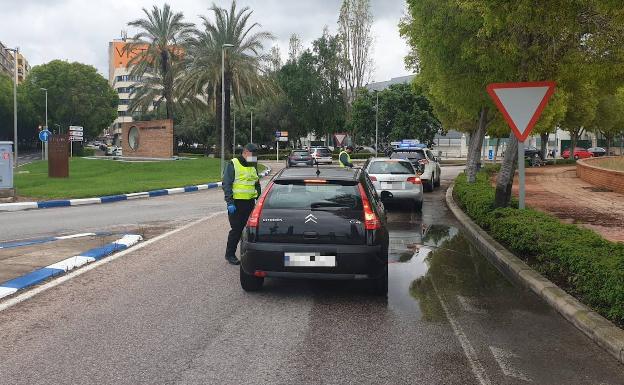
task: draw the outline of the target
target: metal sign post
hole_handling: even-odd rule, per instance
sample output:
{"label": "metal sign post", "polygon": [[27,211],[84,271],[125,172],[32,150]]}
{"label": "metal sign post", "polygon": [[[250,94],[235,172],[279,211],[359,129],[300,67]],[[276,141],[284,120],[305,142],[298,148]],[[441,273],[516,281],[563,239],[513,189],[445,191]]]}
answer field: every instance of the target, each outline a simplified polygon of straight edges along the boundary
{"label": "metal sign post", "polygon": [[518,163],[519,185],[519,209],[525,209],[525,176],[524,143],[532,130],[555,90],[555,83],[550,81],[544,81],[542,82],[498,83],[492,83],[487,86],[487,91],[499,110],[514,133],[518,141]]}

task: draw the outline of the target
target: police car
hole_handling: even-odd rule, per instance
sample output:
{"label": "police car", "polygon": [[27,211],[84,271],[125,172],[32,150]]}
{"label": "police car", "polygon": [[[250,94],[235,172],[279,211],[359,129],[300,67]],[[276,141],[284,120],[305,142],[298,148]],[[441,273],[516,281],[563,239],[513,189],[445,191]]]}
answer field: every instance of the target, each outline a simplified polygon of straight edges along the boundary
{"label": "police car", "polygon": [[413,140],[405,140],[395,144],[390,156],[391,159],[405,159],[409,160],[420,175],[424,191],[431,192],[436,187],[440,187],[441,169],[439,160],[426,145]]}

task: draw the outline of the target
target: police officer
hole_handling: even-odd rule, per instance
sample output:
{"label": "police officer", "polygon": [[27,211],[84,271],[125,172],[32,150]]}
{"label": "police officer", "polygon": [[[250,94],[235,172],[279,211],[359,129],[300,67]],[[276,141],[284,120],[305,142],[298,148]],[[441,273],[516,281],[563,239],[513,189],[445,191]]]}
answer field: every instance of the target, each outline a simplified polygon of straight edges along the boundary
{"label": "police officer", "polygon": [[249,142],[244,148],[241,155],[234,158],[226,164],[223,177],[222,187],[224,192],[231,229],[228,236],[225,258],[231,265],[237,265],[241,263],[236,256],[235,253],[243,231],[249,216],[253,210],[256,199],[261,195],[261,188],[257,171],[257,146]]}
{"label": "police officer", "polygon": [[350,155],[353,151],[353,147],[351,146],[347,146],[345,150],[342,151],[339,155],[339,161],[340,167],[347,167],[351,168],[353,167],[353,163],[351,161]]}

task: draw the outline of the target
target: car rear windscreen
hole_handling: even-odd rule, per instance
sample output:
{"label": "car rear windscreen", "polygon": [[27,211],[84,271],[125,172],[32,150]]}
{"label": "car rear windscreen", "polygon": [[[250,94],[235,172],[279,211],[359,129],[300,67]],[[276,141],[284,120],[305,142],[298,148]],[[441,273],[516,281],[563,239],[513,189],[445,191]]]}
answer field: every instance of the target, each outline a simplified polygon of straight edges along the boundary
{"label": "car rear windscreen", "polygon": [[331,156],[331,152],[329,150],[325,149],[317,149],[316,151],[317,155],[322,156]]}
{"label": "car rear windscreen", "polygon": [[273,186],[264,204],[264,208],[273,209],[338,210],[344,209],[351,210],[358,210],[362,209],[361,199],[358,186],[353,184],[329,183],[306,183],[302,181],[277,181]]}
{"label": "car rear windscreen", "polygon": [[413,159],[418,160],[425,159],[425,156],[423,151],[399,151],[397,152],[393,152],[390,157],[392,159]]}
{"label": "car rear windscreen", "polygon": [[415,173],[411,163],[407,162],[395,161],[374,161],[369,165],[368,172],[370,174],[391,174],[396,175],[409,174],[413,174]]}
{"label": "car rear windscreen", "polygon": [[301,156],[305,156],[309,155],[309,152],[308,152],[304,150],[305,151],[293,151],[292,154],[294,155]]}

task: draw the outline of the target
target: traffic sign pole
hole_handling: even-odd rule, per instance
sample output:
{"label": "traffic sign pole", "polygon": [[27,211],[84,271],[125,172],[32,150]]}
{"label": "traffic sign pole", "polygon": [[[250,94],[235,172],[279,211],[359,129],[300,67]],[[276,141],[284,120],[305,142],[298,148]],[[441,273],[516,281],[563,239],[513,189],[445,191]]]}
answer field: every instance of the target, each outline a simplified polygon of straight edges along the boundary
{"label": "traffic sign pole", "polygon": [[518,161],[519,183],[519,209],[525,209],[525,172],[524,149],[524,141],[518,140]]}

